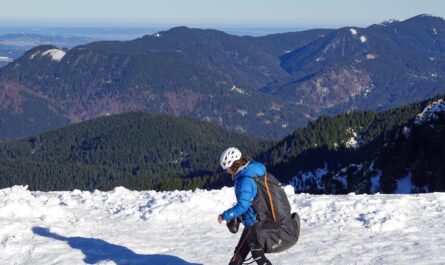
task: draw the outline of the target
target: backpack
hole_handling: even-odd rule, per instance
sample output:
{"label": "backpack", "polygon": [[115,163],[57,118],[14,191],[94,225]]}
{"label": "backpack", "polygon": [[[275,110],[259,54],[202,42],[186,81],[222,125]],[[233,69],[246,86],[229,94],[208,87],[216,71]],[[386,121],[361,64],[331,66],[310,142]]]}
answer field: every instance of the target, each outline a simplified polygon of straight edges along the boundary
{"label": "backpack", "polygon": [[263,248],[265,253],[275,253],[283,251],[295,245],[298,240],[300,231],[300,219],[297,213],[291,213],[291,208],[287,197],[279,181],[270,173],[266,173],[264,177],[258,177],[254,178],[258,188],[258,192],[253,202],[253,207],[258,217],[257,229],[255,229],[255,236],[257,241]]}

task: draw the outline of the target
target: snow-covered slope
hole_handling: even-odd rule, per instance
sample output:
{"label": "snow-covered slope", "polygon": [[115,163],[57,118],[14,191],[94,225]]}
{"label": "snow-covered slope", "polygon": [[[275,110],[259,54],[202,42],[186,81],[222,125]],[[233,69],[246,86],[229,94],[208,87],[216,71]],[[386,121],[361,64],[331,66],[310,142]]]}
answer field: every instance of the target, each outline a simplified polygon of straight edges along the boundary
{"label": "snow-covered slope", "polygon": [[[217,223],[217,215],[234,203],[233,189],[164,192],[146,191],[142,192],[132,191],[120,187],[108,192],[88,192],[75,190],[71,192],[30,192],[22,185],[0,190],[0,264],[119,264],[227,264],[239,236],[229,233],[225,226]],[[274,264],[445,264],[443,249],[445,242],[444,226],[445,210],[445,193],[436,193],[413,195],[348,195],[338,196],[324,195],[292,194],[293,187],[285,187],[293,209],[299,212],[302,220],[302,231],[298,244],[284,253],[267,255]]]}
{"label": "snow-covered slope", "polygon": [[425,108],[422,112],[417,115],[415,120],[415,124],[419,125],[434,120],[438,119],[438,115],[440,115],[445,112],[445,102],[442,98],[438,100],[433,102],[426,107]]}

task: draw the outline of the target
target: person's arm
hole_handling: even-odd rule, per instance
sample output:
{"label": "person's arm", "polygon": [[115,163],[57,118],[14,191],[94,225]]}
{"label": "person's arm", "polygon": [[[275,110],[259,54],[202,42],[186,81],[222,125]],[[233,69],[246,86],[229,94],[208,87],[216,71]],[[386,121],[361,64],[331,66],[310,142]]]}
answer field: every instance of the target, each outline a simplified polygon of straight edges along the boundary
{"label": "person's arm", "polygon": [[253,180],[249,178],[244,178],[242,179],[241,180],[239,194],[237,199],[238,201],[233,207],[225,211],[222,215],[223,219],[227,221],[233,220],[234,219],[240,216],[246,212],[248,210],[252,203],[253,197],[253,184],[255,184]]}

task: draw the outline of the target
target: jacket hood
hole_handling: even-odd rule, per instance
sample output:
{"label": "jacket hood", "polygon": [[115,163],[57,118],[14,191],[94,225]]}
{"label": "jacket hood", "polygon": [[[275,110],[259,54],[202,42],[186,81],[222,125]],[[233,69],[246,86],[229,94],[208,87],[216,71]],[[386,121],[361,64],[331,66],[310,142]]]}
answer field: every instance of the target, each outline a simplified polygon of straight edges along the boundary
{"label": "jacket hood", "polygon": [[243,177],[250,177],[254,178],[255,177],[259,177],[264,176],[266,172],[266,168],[263,164],[252,160],[249,163],[245,168],[240,171],[235,175],[234,179],[237,179]]}

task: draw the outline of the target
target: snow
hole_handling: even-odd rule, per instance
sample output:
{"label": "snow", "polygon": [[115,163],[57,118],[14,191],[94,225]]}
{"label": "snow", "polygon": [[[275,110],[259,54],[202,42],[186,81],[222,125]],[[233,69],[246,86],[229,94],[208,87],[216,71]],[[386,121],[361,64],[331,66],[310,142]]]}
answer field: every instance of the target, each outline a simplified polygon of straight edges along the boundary
{"label": "snow", "polygon": [[415,123],[415,124],[419,125],[423,124],[428,121],[437,119],[439,117],[438,114],[439,113],[445,112],[445,103],[443,99],[439,99],[439,100],[433,102],[424,108],[424,110],[416,116]]}
{"label": "snow", "polygon": [[382,175],[382,171],[381,170],[377,170],[377,174],[373,176],[370,178],[371,182],[371,193],[373,194],[379,191],[380,189],[380,179]]}
{"label": "snow", "polygon": [[0,62],[10,62],[14,59],[5,56],[0,56]]}
{"label": "snow", "polygon": [[156,33],[151,36],[153,36],[158,38],[162,36],[161,35],[160,33]]}
{"label": "snow", "polygon": [[352,134],[352,137],[345,141],[345,146],[348,148],[354,148],[354,149],[359,147],[359,143],[358,139],[357,134],[352,128],[348,128],[347,131],[348,134]]}
{"label": "snow", "polygon": [[402,131],[402,132],[406,139],[409,139],[411,132],[411,128],[410,128],[406,126],[405,126]]}
{"label": "snow", "polygon": [[433,28],[433,31],[435,35],[438,35],[438,33],[436,29],[437,28]]}
{"label": "snow", "polygon": [[230,91],[232,91],[236,92],[240,94],[248,94],[245,92],[246,91],[242,89],[234,85],[233,85],[231,89],[230,87]]}
{"label": "snow", "polygon": [[412,181],[411,183],[412,176],[411,172],[409,172],[406,177],[403,178],[397,181],[397,184],[396,193],[401,194],[407,194],[411,192],[412,190]]}
{"label": "snow", "polygon": [[374,89],[375,88],[373,84],[372,84],[368,86],[367,86],[363,88],[362,87],[363,96],[366,97],[370,94],[371,94],[371,93]]}
{"label": "snow", "polygon": [[357,35],[357,30],[352,28],[349,29],[351,33],[353,36]]}
{"label": "snow", "polygon": [[367,38],[366,37],[362,35],[363,36],[359,36],[361,37],[359,38],[361,43],[365,43],[367,40]]}
{"label": "snow", "polygon": [[303,172],[301,171],[295,176],[291,179],[291,185],[295,188],[293,189],[301,191],[303,190],[307,190],[311,185],[309,184],[314,184],[317,188],[317,189],[321,190],[325,187],[321,178],[329,172],[328,166],[325,162],[325,164],[323,168],[318,168],[312,171],[312,170],[307,171]]}
{"label": "snow", "polygon": [[62,60],[62,59],[66,54],[66,52],[62,50],[58,49],[51,49],[42,53],[42,56],[46,56],[49,55],[52,59],[54,61],[58,62]]}
{"label": "snow", "polygon": [[358,143],[355,137],[356,136],[352,137],[345,143],[347,148],[356,148],[358,147]]}
{"label": "snow", "polygon": [[243,109],[237,109],[237,112],[242,116],[246,116],[248,113],[248,111]]}
{"label": "snow", "polygon": [[[97,191],[31,192],[21,185],[0,190],[0,253],[3,264],[53,264],[64,265],[93,264],[108,265],[143,264],[170,265],[189,264],[227,264],[241,233],[232,235],[225,226],[217,223],[216,217],[236,200],[232,189],[161,192],[149,191],[131,191],[120,187],[108,192]],[[266,254],[273,264],[289,265],[300,264],[444,264],[443,246],[445,242],[443,231],[443,221],[445,217],[445,193],[436,193],[409,195],[386,195],[382,194],[368,195],[324,195],[292,194],[293,188],[288,185],[285,189],[293,210],[298,212],[301,218],[302,226],[299,242],[289,250],[276,254]]]}
{"label": "snow", "polygon": [[35,56],[36,56],[42,52],[38,51],[34,53],[29,57],[30,60],[31,58],[31,60],[35,58]]}

